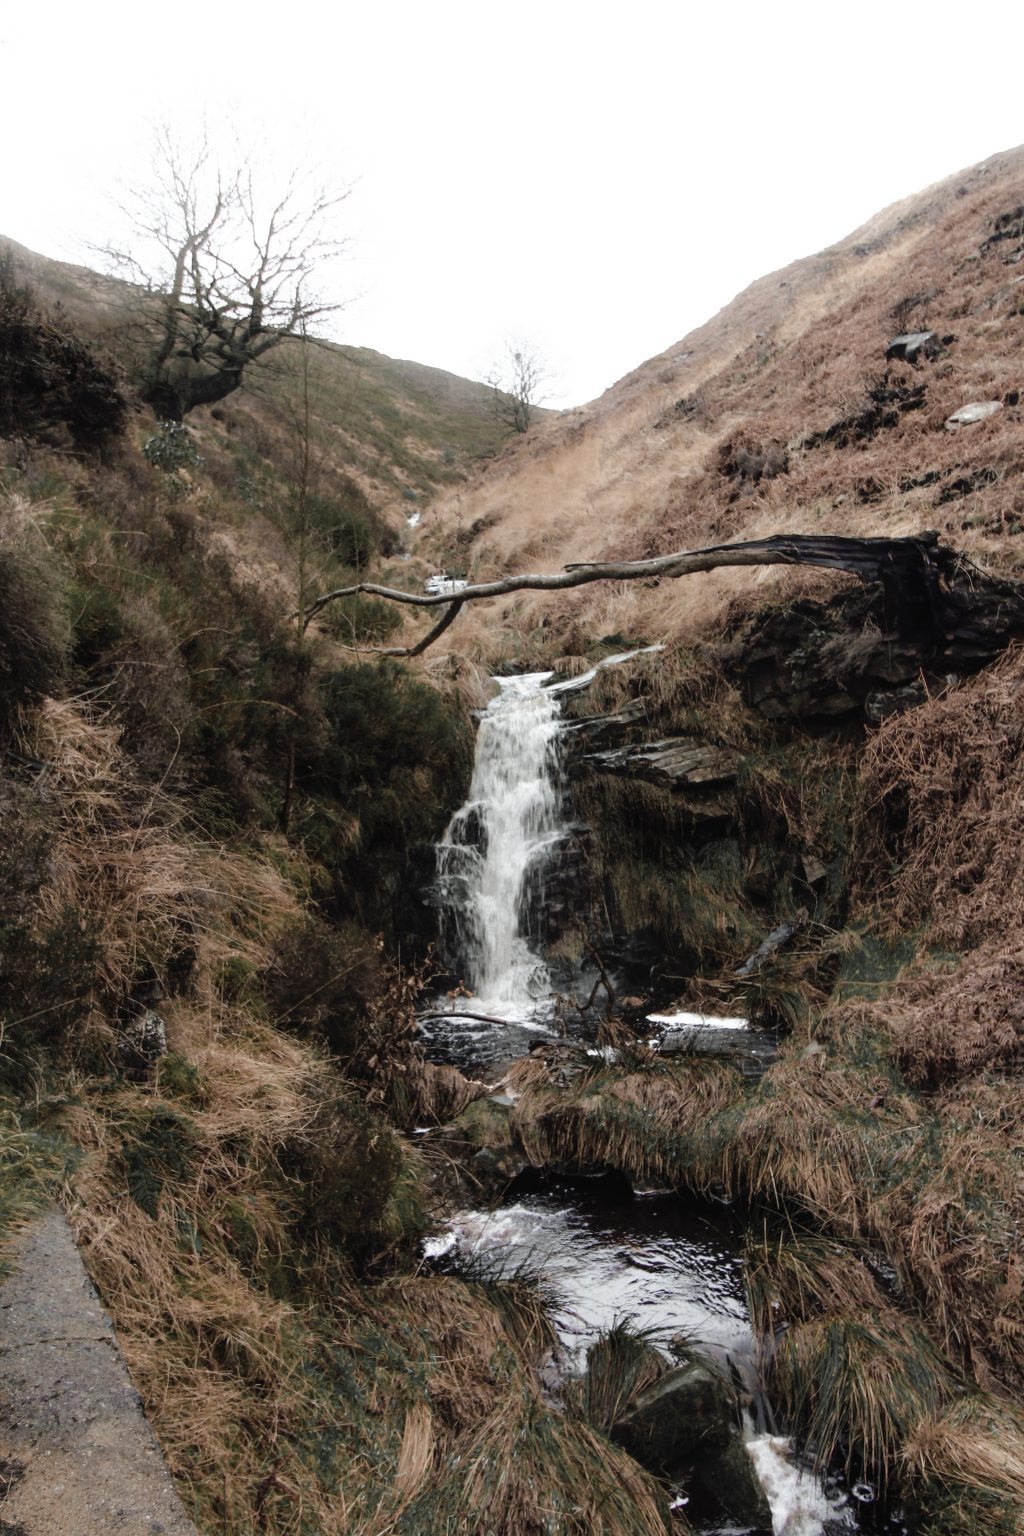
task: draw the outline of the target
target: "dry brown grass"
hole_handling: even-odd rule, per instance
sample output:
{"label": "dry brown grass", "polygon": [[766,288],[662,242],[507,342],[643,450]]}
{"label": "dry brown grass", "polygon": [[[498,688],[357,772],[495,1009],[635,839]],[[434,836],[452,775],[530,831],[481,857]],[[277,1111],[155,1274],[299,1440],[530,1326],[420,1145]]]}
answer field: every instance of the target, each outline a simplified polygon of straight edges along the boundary
{"label": "dry brown grass", "polygon": [[220,962],[233,955],[254,964],[266,963],[271,936],[298,908],[297,896],[270,861],[198,843],[186,834],[182,809],[157,789],[145,787],[120,749],[120,730],[79,700],[47,700],[21,717],[19,749],[37,764],[60,811],[48,880],[39,896],[39,921],[53,923],[70,907],[85,915],[94,926],[99,958],[97,992],[82,999],[84,1028],[103,1028],[103,1013],[129,996],[134,982],[150,968],[161,969],[166,958],[186,949],[194,953],[194,990],[212,1011],[216,1006],[212,979]]}
{"label": "dry brown grass", "polygon": [[[372,1285],[358,1279],[334,1238],[351,1216],[315,1204],[345,1197],[345,1177],[376,1174],[337,1164],[354,1147],[384,1160],[394,1181],[386,1206],[372,1213],[379,1260],[419,1221],[419,1164],[386,1123],[369,1121],[371,1101],[412,1122],[447,1119],[483,1090],[453,1070],[424,1063],[410,1046],[412,979],[395,974],[370,1012],[346,1085],[330,1062],[298,1039],[278,1032],[220,982],[227,965],[254,973],[267,966],[278,936],[301,909],[293,886],[269,858],[198,844],[171,799],[142,785],[121,750],[118,730],[77,701],[47,702],[22,722],[21,748],[46,774],[58,808],[50,872],[40,898],[44,918],[71,902],[97,926],[103,962],[90,1009],[98,1030],[139,977],[186,941],[191,955],[188,984],[161,1002],[172,1052],[146,1078],[83,1080],[59,1110],[60,1128],[82,1153],[65,1201],[87,1266],[114,1318],[123,1351],[174,1473],[203,1527],[235,1536],[266,1530],[285,1536],[385,1536],[401,1525],[484,1536],[484,1531],[651,1536],[662,1530],[663,1494],[647,1476],[583,1425],[562,1421],[540,1403],[533,1370],[555,1343],[540,1294],[527,1285],[468,1286],[454,1278],[408,1275]],[[327,1146],[321,1195],[294,1173]]]}
{"label": "dry brown grass", "polygon": [[801,1424],[822,1466],[833,1460],[845,1443],[848,1470],[859,1463],[885,1482],[896,1472],[902,1449],[924,1419],[941,1411],[957,1387],[924,1333],[891,1309],[864,1314],[847,1313],[793,1325],[778,1341],[772,1364],[772,1383],[793,1420]]}
{"label": "dry brown grass", "polygon": [[[906,931],[927,918],[936,937],[958,948],[996,936],[1005,946],[1023,911],[1020,852],[1024,830],[1024,651],[1016,647],[985,673],[906,715],[892,717],[872,736],[859,768],[862,803],[858,831],[863,897],[882,896],[883,910],[893,927]],[[896,859],[893,874],[879,893],[867,888],[869,873],[885,867],[889,848]]]}
{"label": "dry brown grass", "polygon": [[1024,1529],[1024,1425],[1019,1411],[1008,1404],[991,1398],[971,1397],[956,1403],[953,1407],[923,1419],[907,1441],[903,1451],[904,1464],[911,1473],[967,1493],[986,1492],[1000,1501],[1008,1501],[1017,1512],[1016,1530]]}
{"label": "dry brown grass", "polygon": [[[597,402],[554,418],[505,451],[474,483],[438,500],[418,535],[418,548],[442,547],[456,527],[483,526],[467,548],[470,571],[479,577],[527,569],[552,570],[571,560],[638,557],[786,530],[895,535],[934,525],[977,557],[1020,565],[1020,531],[1024,524],[1024,481],[1019,468],[1019,408],[1010,405],[990,421],[956,434],[943,431],[944,418],[968,400],[1002,398],[1019,387],[1020,291],[997,246],[977,257],[997,215],[1019,202],[1022,153],[1018,149],[905,201],[831,249],[754,283],[708,324],[622,380]],[[572,649],[565,639],[574,632],[591,640],[609,632],[660,639],[693,637],[716,627],[733,596],[747,593],[749,601],[805,591],[805,577],[766,570],[757,576],[727,571],[661,585],[613,584],[562,597],[534,596],[467,609],[445,642],[464,654],[494,659],[529,634],[553,657]],[[940,359],[918,366],[889,364],[891,378],[927,386],[924,407],[901,415],[895,425],[841,449],[800,447],[806,437],[864,409],[868,390],[886,370],[885,346],[906,325],[957,337]],[[751,434],[789,448],[789,473],[742,486],[722,473],[722,448]]]}

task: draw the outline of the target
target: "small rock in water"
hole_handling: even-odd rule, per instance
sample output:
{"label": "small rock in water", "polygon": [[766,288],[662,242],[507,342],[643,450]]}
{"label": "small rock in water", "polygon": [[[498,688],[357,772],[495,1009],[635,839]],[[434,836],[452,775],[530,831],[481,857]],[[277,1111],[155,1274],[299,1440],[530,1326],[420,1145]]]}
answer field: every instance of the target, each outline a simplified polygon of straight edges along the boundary
{"label": "small rock in water", "polygon": [[711,1366],[693,1360],[668,1373],[634,1399],[626,1414],[614,1425],[611,1436],[644,1466],[661,1473],[694,1475],[728,1517],[759,1529],[771,1529],[769,1503],[735,1426],[736,1414],[735,1396],[723,1377]]}

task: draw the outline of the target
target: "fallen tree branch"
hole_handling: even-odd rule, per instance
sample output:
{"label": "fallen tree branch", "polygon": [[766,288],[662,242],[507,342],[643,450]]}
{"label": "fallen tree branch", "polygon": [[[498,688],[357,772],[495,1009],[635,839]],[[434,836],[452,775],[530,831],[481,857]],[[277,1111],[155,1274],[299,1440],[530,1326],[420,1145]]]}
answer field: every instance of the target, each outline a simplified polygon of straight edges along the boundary
{"label": "fallen tree branch", "polygon": [[417,1017],[422,1022],[434,1021],[455,1018],[461,1018],[476,1021],[501,1025],[508,1025],[510,1019],[459,1009],[441,1010],[421,1014]]}
{"label": "fallen tree branch", "polygon": [[515,575],[463,586],[458,592],[414,593],[366,581],[332,591],[316,599],[304,612],[306,625],[332,601],[363,594],[418,608],[448,607],[444,618],[416,644],[407,648],[374,649],[375,655],[418,656],[447,629],[465,603],[531,590],[552,591],[569,589],[600,581],[662,578],[673,579],[722,567],[805,565],[841,570],[866,581],[881,581],[895,617],[938,626],[949,579],[963,560],[957,553],[939,545],[937,532],[925,531],[915,537],[869,538],[792,534],[671,554],[644,560],[571,564],[558,573]]}

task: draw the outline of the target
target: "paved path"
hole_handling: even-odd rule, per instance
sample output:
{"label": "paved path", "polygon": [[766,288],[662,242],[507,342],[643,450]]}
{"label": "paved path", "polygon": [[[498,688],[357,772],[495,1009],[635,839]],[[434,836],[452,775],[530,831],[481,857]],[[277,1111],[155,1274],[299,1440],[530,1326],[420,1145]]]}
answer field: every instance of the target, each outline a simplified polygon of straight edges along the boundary
{"label": "paved path", "polygon": [[117,1346],[114,1330],[87,1277],[63,1214],[54,1210],[24,1229],[10,1251],[17,1269],[0,1287],[0,1536],[199,1536],[183,1508]]}

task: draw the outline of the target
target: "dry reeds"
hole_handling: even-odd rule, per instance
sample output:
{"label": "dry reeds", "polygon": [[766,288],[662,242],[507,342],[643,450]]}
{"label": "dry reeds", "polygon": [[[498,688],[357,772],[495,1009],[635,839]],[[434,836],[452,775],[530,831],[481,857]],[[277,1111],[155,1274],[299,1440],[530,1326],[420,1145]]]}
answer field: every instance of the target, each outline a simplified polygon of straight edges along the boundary
{"label": "dry reeds", "polygon": [[[936,937],[959,947],[1006,935],[1020,920],[1020,848],[1024,835],[1024,713],[1020,710],[1024,680],[1024,651],[1016,647],[986,672],[908,714],[890,717],[871,739],[860,766],[860,811],[856,830],[862,887],[875,884],[877,872],[895,858],[895,868],[881,891],[884,914],[895,930],[907,931],[928,917]],[[894,817],[900,828],[894,835],[889,826]]]}
{"label": "dry reeds", "polygon": [[1002,1506],[1000,1524],[993,1520],[993,1529],[1005,1530],[1007,1508],[1014,1513],[1017,1529],[1024,1528],[1024,1427],[1019,1409],[995,1398],[971,1397],[922,1420],[907,1441],[902,1452],[903,1465],[911,1475],[953,1490],[957,1495],[989,1495]]}

